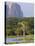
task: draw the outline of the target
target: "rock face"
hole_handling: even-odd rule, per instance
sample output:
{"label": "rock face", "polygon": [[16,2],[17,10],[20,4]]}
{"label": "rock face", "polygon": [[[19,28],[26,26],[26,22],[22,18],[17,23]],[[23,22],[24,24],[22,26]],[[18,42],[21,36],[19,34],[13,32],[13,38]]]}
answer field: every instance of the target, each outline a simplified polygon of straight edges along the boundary
{"label": "rock face", "polygon": [[21,10],[20,4],[19,6],[17,3],[12,3],[9,5],[8,6],[6,2],[6,16],[18,17],[23,17],[23,12]]}

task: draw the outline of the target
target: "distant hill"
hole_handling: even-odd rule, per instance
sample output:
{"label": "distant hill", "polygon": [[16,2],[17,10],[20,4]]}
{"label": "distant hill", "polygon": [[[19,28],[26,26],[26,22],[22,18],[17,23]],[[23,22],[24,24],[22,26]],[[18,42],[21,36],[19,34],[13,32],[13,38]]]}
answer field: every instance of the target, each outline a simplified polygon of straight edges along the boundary
{"label": "distant hill", "polygon": [[[7,5],[7,3],[5,5],[6,6],[6,16],[8,16],[8,17],[23,17],[23,12],[21,11],[21,8],[20,5],[16,3],[12,3],[9,5],[9,4]],[[9,6],[11,7],[9,8]],[[11,6],[10,5],[11,5]]]}

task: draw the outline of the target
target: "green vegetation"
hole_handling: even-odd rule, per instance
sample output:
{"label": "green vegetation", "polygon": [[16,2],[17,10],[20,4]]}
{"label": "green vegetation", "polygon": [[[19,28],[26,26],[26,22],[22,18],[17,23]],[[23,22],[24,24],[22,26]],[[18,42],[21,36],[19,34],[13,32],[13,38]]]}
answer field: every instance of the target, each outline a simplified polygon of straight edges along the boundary
{"label": "green vegetation", "polygon": [[33,40],[34,38],[34,36],[32,35],[26,35],[26,36],[18,40]]}
{"label": "green vegetation", "polygon": [[[26,43],[27,41],[27,43],[32,42],[34,42],[34,17],[30,17],[26,18],[28,17],[24,18],[13,17],[10,17],[6,18],[6,37],[9,38],[13,38],[20,37],[24,37],[20,39],[20,38],[17,40],[24,40],[26,41],[22,43]],[[9,44],[16,44],[16,42],[8,42],[10,43],[6,43]]]}
{"label": "green vegetation", "polygon": [[5,37],[9,38],[16,38],[16,36],[10,36],[12,35],[8,36]]}
{"label": "green vegetation", "polygon": [[13,17],[10,17],[6,18],[6,36],[9,36],[7,37],[11,36],[11,37],[19,35],[19,36],[22,35],[23,35],[23,30],[25,33],[25,35],[29,35],[34,34],[34,18],[33,17],[23,18]]}
{"label": "green vegetation", "polygon": [[16,42],[9,42],[6,44],[16,44]]}

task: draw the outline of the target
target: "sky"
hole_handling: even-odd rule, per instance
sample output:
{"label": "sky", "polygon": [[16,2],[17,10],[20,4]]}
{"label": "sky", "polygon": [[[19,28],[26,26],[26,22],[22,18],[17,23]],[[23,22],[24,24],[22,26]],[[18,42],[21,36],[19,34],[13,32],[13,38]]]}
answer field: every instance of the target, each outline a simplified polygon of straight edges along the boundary
{"label": "sky", "polygon": [[33,17],[34,15],[34,5],[31,3],[18,3],[20,6],[23,13],[23,16],[26,17]]}

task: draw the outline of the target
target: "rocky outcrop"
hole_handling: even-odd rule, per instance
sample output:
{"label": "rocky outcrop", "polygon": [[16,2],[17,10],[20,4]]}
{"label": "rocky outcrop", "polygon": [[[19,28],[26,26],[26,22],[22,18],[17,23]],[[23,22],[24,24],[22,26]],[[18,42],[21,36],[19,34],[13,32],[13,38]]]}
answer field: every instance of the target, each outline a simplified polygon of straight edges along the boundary
{"label": "rocky outcrop", "polygon": [[[6,4],[6,16],[18,17],[23,17],[23,13],[19,4],[15,3],[11,3],[10,6]],[[9,9],[9,7],[10,7],[10,8]]]}

